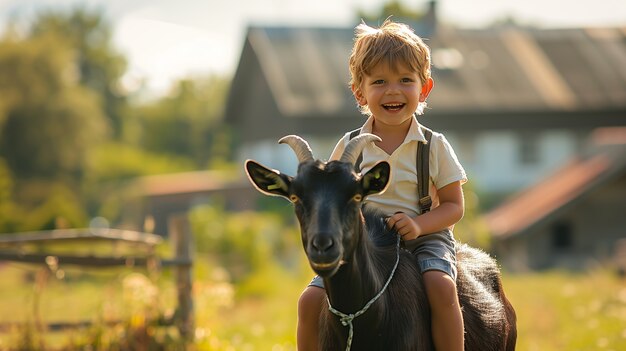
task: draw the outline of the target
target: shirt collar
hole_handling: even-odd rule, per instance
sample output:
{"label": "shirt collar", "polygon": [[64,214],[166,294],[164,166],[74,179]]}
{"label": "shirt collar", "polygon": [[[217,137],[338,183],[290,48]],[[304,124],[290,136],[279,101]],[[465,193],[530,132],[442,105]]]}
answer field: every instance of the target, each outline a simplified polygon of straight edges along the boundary
{"label": "shirt collar", "polygon": [[[412,141],[416,141],[426,143],[427,141],[423,133],[423,129],[421,128],[419,123],[414,115],[408,132],[404,142],[406,143]],[[372,129],[374,120],[374,116],[370,116],[362,127],[361,129],[361,133],[372,133]]]}

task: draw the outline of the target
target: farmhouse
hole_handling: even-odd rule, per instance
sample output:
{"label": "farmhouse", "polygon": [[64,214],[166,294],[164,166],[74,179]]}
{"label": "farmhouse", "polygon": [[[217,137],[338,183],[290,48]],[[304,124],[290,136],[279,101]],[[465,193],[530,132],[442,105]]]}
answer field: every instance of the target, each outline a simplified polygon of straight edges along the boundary
{"label": "farmhouse", "polygon": [[607,259],[618,255],[618,243],[626,238],[626,127],[597,129],[591,135],[588,149],[536,184],[522,191],[487,214],[484,218],[494,236],[495,250],[499,260],[505,267],[514,271],[533,270],[557,267],[579,270],[607,263]]}
{"label": "farmhouse", "polygon": [[[530,185],[555,170],[583,148],[586,138],[595,127],[626,126],[626,27],[550,29],[505,25],[482,29],[458,28],[438,22],[435,2],[431,2],[426,15],[419,21],[410,24],[432,49],[434,88],[428,101],[429,107],[420,122],[436,130],[445,132],[483,200],[495,204],[501,196]],[[286,172],[294,172],[297,162],[288,149],[275,142],[286,134],[299,134],[309,141],[318,158],[327,158],[340,135],[364,123],[347,85],[349,78],[347,62],[352,44],[354,26],[346,28],[252,26],[248,29],[237,70],[231,87],[225,118],[239,133],[239,161],[251,158]]]}

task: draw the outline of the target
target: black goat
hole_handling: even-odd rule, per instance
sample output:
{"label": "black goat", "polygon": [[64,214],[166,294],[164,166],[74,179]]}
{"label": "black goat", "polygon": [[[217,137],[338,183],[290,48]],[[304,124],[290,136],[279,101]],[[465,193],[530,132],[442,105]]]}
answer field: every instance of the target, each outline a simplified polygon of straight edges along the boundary
{"label": "black goat", "polygon": [[[362,176],[354,172],[354,162],[366,143],[378,139],[373,134],[363,134],[351,140],[340,160],[327,163],[315,160],[306,141],[294,135],[280,139],[294,149],[300,162],[295,178],[267,168],[249,159],[245,166],[249,179],[261,193],[285,197],[294,204],[295,212],[300,224],[303,245],[312,269],[323,278],[328,298],[328,305],[323,308],[320,324],[320,350],[343,350],[351,347],[355,350],[433,350],[430,326],[430,312],[417,261],[412,254],[395,246],[396,236],[387,230],[380,214],[362,209],[362,202],[366,196],[384,191],[390,178],[390,165],[386,162],[380,162]],[[457,287],[466,330],[465,350],[514,350],[516,339],[516,317],[512,306],[504,295],[498,269],[494,260],[483,252],[461,244],[457,250],[458,268]],[[331,310],[344,317],[343,320],[332,314]]]}

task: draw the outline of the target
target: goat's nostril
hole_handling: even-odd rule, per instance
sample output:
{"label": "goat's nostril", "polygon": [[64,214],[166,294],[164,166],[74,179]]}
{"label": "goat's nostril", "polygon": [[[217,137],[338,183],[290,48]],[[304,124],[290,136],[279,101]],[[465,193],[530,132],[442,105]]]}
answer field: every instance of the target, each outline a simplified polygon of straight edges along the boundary
{"label": "goat's nostril", "polygon": [[321,252],[327,251],[329,248],[333,246],[333,241],[330,237],[326,236],[316,236],[313,240],[312,244],[315,249]]}

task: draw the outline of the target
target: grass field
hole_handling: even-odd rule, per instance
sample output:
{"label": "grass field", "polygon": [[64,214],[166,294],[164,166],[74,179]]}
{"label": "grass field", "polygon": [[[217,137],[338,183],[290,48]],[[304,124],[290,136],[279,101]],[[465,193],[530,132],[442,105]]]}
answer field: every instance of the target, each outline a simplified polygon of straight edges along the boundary
{"label": "grass field", "polygon": [[[550,272],[538,274],[504,275],[505,289],[518,314],[518,339],[517,350],[531,351],[568,350],[626,350],[626,280],[621,280],[610,272],[600,271],[587,274],[572,274],[564,272]],[[243,344],[251,347],[238,349],[263,350],[293,350],[295,315],[295,303],[303,285],[289,284],[278,294],[264,302],[256,301],[247,301],[224,314],[229,322],[223,322],[232,327],[223,336],[245,341]],[[256,335],[252,331],[259,330],[256,326],[262,326],[263,333]]]}
{"label": "grass field", "polygon": [[[553,271],[515,275],[504,274],[505,289],[518,314],[518,350],[626,350],[626,281],[607,271],[597,271],[581,274]],[[201,263],[195,268],[194,299],[196,330],[195,350],[295,350],[296,301],[301,290],[311,276],[309,269],[303,266],[299,271],[287,271],[271,264],[236,285],[230,284],[224,271]],[[149,279],[143,274],[129,271],[104,271],[96,274],[68,270],[62,279],[50,275],[44,283],[37,279],[38,271],[31,266],[5,264],[0,267],[0,322],[36,320],[38,314],[43,321],[59,320],[72,321],[87,319],[96,321],[119,318],[135,319],[158,310],[170,314],[175,306],[173,279],[168,272],[163,272],[156,281]],[[38,345],[46,345],[49,350],[75,341],[86,332],[77,331],[68,333],[46,333]],[[15,349],[24,335],[24,328],[13,328],[0,333],[0,350]],[[177,334],[169,328],[164,334]],[[267,281],[281,282],[268,286]],[[39,309],[34,308],[38,299]]]}
{"label": "grass field", "polygon": [[518,318],[518,350],[626,350],[626,280],[618,278],[613,272],[597,271],[585,274],[574,274],[559,272],[505,276],[504,282],[506,291],[517,312]]}

